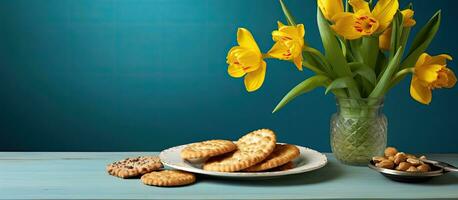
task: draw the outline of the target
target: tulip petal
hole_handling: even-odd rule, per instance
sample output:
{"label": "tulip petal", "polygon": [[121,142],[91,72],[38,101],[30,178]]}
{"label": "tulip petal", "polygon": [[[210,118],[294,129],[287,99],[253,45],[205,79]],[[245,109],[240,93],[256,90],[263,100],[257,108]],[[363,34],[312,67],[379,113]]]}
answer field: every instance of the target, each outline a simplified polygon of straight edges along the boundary
{"label": "tulip petal", "polygon": [[342,0],[318,0],[318,5],[324,17],[328,20],[332,20],[333,16],[339,13],[344,12],[344,9]]}
{"label": "tulip petal", "polygon": [[272,32],[272,40],[276,42],[279,41],[293,40],[292,39],[290,35],[286,33],[281,31],[276,30]]}
{"label": "tulip petal", "polygon": [[256,52],[256,53],[261,54],[261,52],[257,44],[249,30],[248,30],[244,28],[239,28],[237,34],[237,41],[240,46],[243,47],[251,49]]}
{"label": "tulip petal", "polygon": [[402,10],[401,12],[403,16],[403,26],[406,27],[411,27],[415,25],[416,23],[417,22],[413,19],[414,11],[410,9],[404,9],[406,10]]}
{"label": "tulip petal", "polygon": [[264,81],[266,72],[266,62],[264,61],[262,61],[261,66],[255,71],[246,74],[244,81],[246,89],[248,92],[252,92],[260,88],[262,85]]}
{"label": "tulip petal", "polygon": [[370,12],[370,9],[367,1],[363,0],[349,0],[348,2],[352,7],[355,13],[361,10],[368,12]]}
{"label": "tulip petal", "polygon": [[432,65],[424,65],[415,67],[415,76],[419,78],[418,79],[423,81],[427,83],[431,83],[435,82],[438,78],[438,72],[444,68],[445,68],[444,66],[436,64]]}
{"label": "tulip petal", "polygon": [[298,70],[302,71],[303,69],[302,64],[303,58],[301,54],[298,55],[300,56],[295,57],[293,60],[293,61],[295,65],[298,69]]}
{"label": "tulip petal", "polygon": [[237,61],[237,54],[238,56],[241,52],[245,51],[243,50],[245,49],[239,46],[235,46],[231,48],[228,53],[226,58],[227,60],[227,64],[230,64],[236,61]]}
{"label": "tulip petal", "polygon": [[360,38],[362,35],[361,33],[357,31],[354,27],[357,21],[355,15],[352,13],[344,12],[346,13],[341,13],[334,16],[333,20],[335,21],[335,24],[330,27],[338,34],[342,36],[346,39],[347,39],[351,40]]}
{"label": "tulip petal", "polygon": [[392,30],[391,28],[387,28],[379,37],[379,48],[383,50],[389,50],[391,45],[391,36]]}
{"label": "tulip petal", "polygon": [[[276,42],[268,52],[269,53],[266,53],[272,57],[283,60],[287,60],[291,59],[291,53],[288,52],[289,49],[283,42],[279,41],[280,42]],[[288,55],[290,56],[287,56]]]}
{"label": "tulip petal", "polygon": [[444,54],[439,54],[441,55],[433,56],[429,56],[429,60],[428,58],[424,64],[426,65],[427,64],[437,64],[445,66],[447,61],[448,60],[452,60],[452,57],[450,55]]}
{"label": "tulip petal", "polygon": [[415,65],[416,66],[420,66],[424,64],[427,60],[431,59],[431,56],[426,53],[422,53],[419,57]]}
{"label": "tulip petal", "polygon": [[390,24],[399,7],[399,3],[398,0],[379,0],[375,6],[372,12],[372,14],[379,22],[379,30],[385,30]]}
{"label": "tulip petal", "polygon": [[278,29],[283,28],[281,27],[285,26],[282,22],[278,21],[277,22]]}
{"label": "tulip petal", "polygon": [[236,65],[232,64],[234,65],[229,65],[228,68],[228,73],[231,77],[238,78],[239,78],[245,75],[246,74],[242,67],[240,65]]}
{"label": "tulip petal", "polygon": [[432,96],[432,92],[429,88],[424,86],[421,82],[421,80],[419,80],[415,77],[413,77],[410,88],[410,93],[412,98],[419,102],[423,104],[428,104],[431,102]]}
{"label": "tulip petal", "polygon": [[447,78],[448,78],[448,82],[446,86],[444,87],[449,88],[450,88],[454,87],[455,83],[456,85],[457,79],[453,71],[447,68],[444,70],[446,70]]}
{"label": "tulip petal", "polygon": [[303,24],[300,24],[296,25],[296,27],[298,32],[298,36],[302,39],[305,35],[305,29]]}
{"label": "tulip petal", "polygon": [[262,59],[262,58],[257,55],[257,54],[250,50],[246,50],[248,51],[241,52],[238,56],[238,60],[241,66],[244,68],[245,72],[249,72],[257,70],[259,66]]}
{"label": "tulip petal", "polygon": [[[301,31],[298,29],[299,25],[295,26],[284,26],[280,28],[279,28],[278,32],[282,32],[282,33],[287,35],[288,37],[292,39],[297,40],[301,39],[303,36],[299,35],[301,34]],[[302,27],[301,25],[302,29],[303,29],[303,24]]]}

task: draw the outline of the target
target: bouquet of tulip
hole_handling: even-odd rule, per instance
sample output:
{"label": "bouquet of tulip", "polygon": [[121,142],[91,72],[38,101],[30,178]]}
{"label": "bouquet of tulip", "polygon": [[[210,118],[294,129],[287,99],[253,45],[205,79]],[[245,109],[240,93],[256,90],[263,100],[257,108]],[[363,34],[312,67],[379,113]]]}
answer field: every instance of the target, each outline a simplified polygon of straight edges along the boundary
{"label": "bouquet of tulip", "polygon": [[[227,56],[228,70],[229,75],[236,78],[244,77],[245,89],[250,92],[260,89],[264,81],[266,70],[266,59],[277,59],[290,61],[301,71],[306,68],[315,74],[305,79],[286,94],[272,112],[276,112],[293,99],[318,87],[326,87],[326,93],[331,92],[337,97],[340,112],[332,118],[331,131],[332,148],[338,159],[351,164],[369,160],[373,154],[379,154],[386,145],[386,118],[379,113],[383,97],[393,87],[409,74],[412,74],[410,93],[413,99],[426,105],[431,102],[433,89],[454,87],[456,80],[454,73],[447,67],[446,61],[453,59],[447,54],[431,56],[425,52],[439,28],[441,17],[441,11],[436,12],[414,37],[411,44],[407,44],[411,28],[417,23],[413,18],[414,12],[411,4],[400,11],[398,0],[378,0],[378,2],[361,0],[317,0],[317,22],[323,46],[323,53],[307,44],[304,39],[305,33],[304,24],[298,24],[284,2],[279,0],[287,23],[278,22],[278,30],[272,31],[272,38],[275,43],[267,53],[262,53],[252,35],[246,28],[239,28],[237,34],[238,45],[230,49]],[[359,154],[354,151],[368,152]],[[339,143],[339,139],[347,142]]]}

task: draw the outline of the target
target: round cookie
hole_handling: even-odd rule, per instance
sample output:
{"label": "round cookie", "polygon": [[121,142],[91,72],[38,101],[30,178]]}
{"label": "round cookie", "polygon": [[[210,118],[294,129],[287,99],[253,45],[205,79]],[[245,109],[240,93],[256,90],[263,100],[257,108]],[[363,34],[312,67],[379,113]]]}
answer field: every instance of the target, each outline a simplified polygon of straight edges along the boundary
{"label": "round cookie", "polygon": [[246,169],[243,171],[253,172],[262,171],[277,167],[283,165],[299,156],[300,152],[298,148],[294,145],[286,144],[277,144],[274,150],[266,159],[261,162]]}
{"label": "round cookie", "polygon": [[276,143],[276,137],[273,131],[266,129],[261,129],[252,132],[242,137],[236,142],[237,150],[233,152],[225,154],[220,156],[212,157],[205,162],[203,166],[203,170],[226,172],[230,172],[239,171],[249,167],[265,159],[274,150]]}
{"label": "round cookie", "polygon": [[280,171],[284,171],[289,170],[294,168],[294,164],[291,160],[290,162],[288,162],[285,164],[268,170],[267,171],[271,172]]}
{"label": "round cookie", "polygon": [[176,186],[187,185],[195,182],[196,178],[194,174],[187,172],[175,170],[164,170],[162,171],[152,172],[145,174],[141,177],[141,181],[145,184],[147,185],[158,186]]}
{"label": "round cookie", "polygon": [[109,174],[115,176],[122,178],[127,178],[134,177],[148,173],[159,169],[163,167],[163,166],[158,156],[141,156],[133,158],[128,158],[109,164],[106,169]]}
{"label": "round cookie", "polygon": [[219,155],[227,153],[235,150],[237,147],[232,141],[224,140],[209,140],[207,141],[199,142],[190,144],[185,147],[181,152],[181,157],[184,159],[197,159],[210,157]]}

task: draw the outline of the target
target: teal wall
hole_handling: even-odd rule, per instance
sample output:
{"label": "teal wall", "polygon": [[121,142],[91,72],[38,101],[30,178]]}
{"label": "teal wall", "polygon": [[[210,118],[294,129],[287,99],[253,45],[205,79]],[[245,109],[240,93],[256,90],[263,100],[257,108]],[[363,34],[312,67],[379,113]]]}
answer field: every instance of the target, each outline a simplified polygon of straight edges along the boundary
{"label": "teal wall", "polygon": [[[276,114],[270,114],[273,108],[286,92],[311,73],[298,71],[291,63],[269,60],[265,85],[258,91],[250,94],[245,91],[242,79],[234,79],[227,76],[225,59],[227,50],[235,44],[237,27],[245,27],[251,30],[263,51],[267,51],[272,44],[270,33],[276,28],[276,20],[283,20],[279,2],[271,0],[64,0],[2,0],[0,4],[0,150],[27,151],[143,151],[158,150],[175,145],[212,138],[223,138],[234,139],[250,130],[266,127],[276,131],[280,141],[303,145],[329,152],[329,119],[335,108],[333,97],[320,89],[298,98]],[[458,121],[458,100],[457,89],[435,91],[431,106],[424,106],[411,99],[408,89],[409,80],[405,80],[386,97],[385,112],[389,120],[389,143],[409,152],[458,152],[458,135],[455,128]],[[449,52],[458,58],[458,50],[456,20],[458,16],[457,8],[458,2],[452,0],[418,1],[414,3],[418,25],[422,25],[437,10],[443,8],[443,25],[429,51],[433,54]],[[309,43],[319,48],[320,42],[315,21],[316,6],[313,0],[286,0],[298,21],[305,24]],[[451,68],[457,71],[456,62],[451,62]]]}

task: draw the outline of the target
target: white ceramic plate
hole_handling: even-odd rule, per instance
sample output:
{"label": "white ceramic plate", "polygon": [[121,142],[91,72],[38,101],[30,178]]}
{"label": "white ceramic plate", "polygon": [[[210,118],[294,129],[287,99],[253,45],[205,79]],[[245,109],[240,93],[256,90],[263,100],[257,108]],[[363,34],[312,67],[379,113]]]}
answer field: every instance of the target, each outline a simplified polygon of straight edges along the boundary
{"label": "white ceramic plate", "polygon": [[294,174],[302,173],[318,169],[326,165],[327,159],[325,155],[315,150],[300,146],[295,145],[300,149],[300,156],[293,161],[295,167],[292,169],[283,171],[267,172],[221,172],[207,171],[202,169],[202,165],[203,161],[195,161],[191,162],[181,158],[180,154],[181,150],[187,145],[182,145],[167,149],[162,151],[159,156],[164,165],[168,167],[181,170],[199,174],[203,174],[213,176],[223,177],[238,178],[248,178],[252,179],[259,178],[270,178]]}

